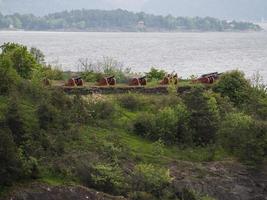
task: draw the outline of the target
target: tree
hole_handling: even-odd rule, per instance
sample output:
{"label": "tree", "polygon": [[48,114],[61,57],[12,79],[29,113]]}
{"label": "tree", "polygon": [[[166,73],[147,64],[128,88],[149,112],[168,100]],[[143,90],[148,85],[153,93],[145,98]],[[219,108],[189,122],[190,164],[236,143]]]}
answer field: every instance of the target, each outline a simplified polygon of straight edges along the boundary
{"label": "tree", "polygon": [[158,80],[159,80],[163,79],[166,74],[167,73],[163,70],[159,70],[155,68],[152,67],[150,70],[150,72],[146,73],[148,79],[153,80],[153,79]]}
{"label": "tree", "polygon": [[257,164],[261,164],[265,157],[267,153],[267,126],[266,122],[255,121],[249,116],[245,114],[241,113],[230,113],[225,119],[220,126],[218,133],[219,141],[226,150],[233,155],[238,157],[242,161],[248,164],[252,164],[253,165]]}
{"label": "tree", "polygon": [[29,79],[33,78],[32,77],[33,71],[38,69],[39,68],[40,68],[32,54],[28,51],[26,46],[21,45],[13,43],[7,43],[1,46],[2,52],[1,56],[4,58],[10,59],[11,62],[10,63],[12,66],[22,78]]}
{"label": "tree", "polygon": [[45,64],[45,56],[41,50],[37,48],[33,47],[30,49],[30,53],[31,53],[38,64],[43,64],[41,65]]}
{"label": "tree", "polygon": [[193,139],[196,145],[204,145],[215,141],[215,139],[216,133],[218,129],[219,119],[220,118],[216,99],[210,94],[209,93],[205,93],[202,88],[194,88],[190,93],[186,94],[184,100],[187,107],[191,114],[190,119],[189,126],[193,131]]}
{"label": "tree", "polygon": [[[0,185],[9,185],[13,182],[17,180],[22,174],[22,168],[21,170],[22,165],[21,160],[20,162],[18,151],[12,137],[12,135],[9,129],[7,128],[1,128],[0,131],[0,167]],[[1,127],[3,127],[3,124],[1,124]]]}
{"label": "tree", "polygon": [[243,104],[248,101],[249,97],[250,84],[248,80],[246,80],[244,73],[236,70],[234,71],[228,72],[222,75],[219,81],[214,87],[213,89],[214,91],[222,94],[222,96],[228,96],[233,103],[237,106],[239,106]]}
{"label": "tree", "polygon": [[9,93],[9,92],[13,86],[17,84],[19,80],[19,77],[15,69],[12,68],[12,62],[9,58],[5,57],[4,57],[0,55],[0,90],[0,94],[5,94]]}

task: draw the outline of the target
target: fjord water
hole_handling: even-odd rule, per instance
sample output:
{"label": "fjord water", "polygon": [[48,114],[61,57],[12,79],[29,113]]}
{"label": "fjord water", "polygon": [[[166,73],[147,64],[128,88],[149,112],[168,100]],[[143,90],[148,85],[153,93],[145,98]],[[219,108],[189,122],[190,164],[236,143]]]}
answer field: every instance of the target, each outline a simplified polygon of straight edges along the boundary
{"label": "fjord water", "polygon": [[87,58],[93,62],[101,61],[104,56],[112,57],[122,63],[126,67],[130,67],[132,71],[143,72],[148,71],[151,66],[163,69],[170,72],[175,71],[182,77],[187,77],[191,75],[199,75],[203,73],[218,71],[223,72],[228,70],[237,69],[243,70],[249,77],[258,70],[267,83],[267,32],[225,33],[217,33],[213,32],[209,33],[99,33],[93,32],[89,33],[85,32],[44,32],[2,31],[0,34],[0,44],[7,42],[15,42],[24,44],[30,47],[34,46],[42,50],[46,56],[47,62],[61,66],[65,70],[70,70],[77,71],[79,58]]}

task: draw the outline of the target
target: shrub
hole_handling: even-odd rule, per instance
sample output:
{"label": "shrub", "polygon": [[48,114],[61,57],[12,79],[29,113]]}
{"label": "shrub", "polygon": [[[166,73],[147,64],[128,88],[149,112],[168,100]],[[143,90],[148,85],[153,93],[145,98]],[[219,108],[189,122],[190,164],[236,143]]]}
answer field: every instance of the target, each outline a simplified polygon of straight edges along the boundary
{"label": "shrub", "polygon": [[12,61],[8,58],[1,56],[0,57],[0,82],[3,84],[0,84],[0,94],[5,94],[9,93],[12,88],[18,83],[19,79],[19,77],[15,69],[13,68],[12,67]]}
{"label": "shrub", "polygon": [[[155,126],[155,115],[150,113],[144,112],[139,114],[133,124],[133,131],[138,135],[149,138],[151,136],[151,132]],[[157,138],[158,137],[153,138],[156,140]]]}
{"label": "shrub", "polygon": [[10,102],[6,118],[6,122],[12,133],[13,139],[14,137],[14,142],[18,145],[22,144],[25,140],[26,139],[25,137],[27,132],[26,131],[25,121],[24,121],[17,101],[14,101]]}
{"label": "shrub", "polygon": [[152,130],[150,137],[151,138],[156,137],[156,139],[161,139],[165,141],[165,142],[172,143],[176,141],[176,128],[178,124],[178,120],[177,114],[173,108],[167,107],[158,112],[155,116],[155,126]]}
{"label": "shrub", "polygon": [[150,72],[146,73],[147,78],[150,80],[162,80],[166,74],[167,73],[163,70],[159,70],[155,68],[152,67],[150,70]]}
{"label": "shrub", "polygon": [[133,190],[138,191],[147,192],[153,194],[158,197],[162,194],[163,190],[171,183],[172,179],[170,175],[169,170],[167,170],[163,168],[159,168],[154,166],[150,164],[140,164],[135,167],[135,168],[132,175],[132,184]]}
{"label": "shrub", "polygon": [[88,71],[83,71],[85,72],[81,72],[81,75],[83,79],[87,82],[96,82],[98,81],[105,76],[104,74],[100,72]]}
{"label": "shrub", "polygon": [[205,145],[214,142],[219,122],[219,113],[216,100],[211,94],[207,93],[204,92],[203,89],[199,88],[195,88],[189,93],[184,96],[184,101],[190,113],[191,113],[189,127],[192,129],[193,133],[193,139],[196,145]]}
{"label": "shrub", "polygon": [[56,68],[52,68],[52,66],[48,65],[49,66],[44,66],[41,70],[42,76],[43,78],[47,78],[51,80],[63,80],[64,78],[63,70],[62,72],[61,70]]}
{"label": "shrub", "polygon": [[111,101],[107,100],[105,101],[99,102],[94,105],[93,110],[93,116],[97,117],[95,118],[104,119],[111,119],[112,117],[115,113],[116,109],[114,105]]}
{"label": "shrub", "polygon": [[160,139],[158,141],[154,142],[152,148],[153,146],[151,154],[158,158],[159,158],[164,155],[164,149],[165,145],[163,141]]}
{"label": "shrub", "polygon": [[242,113],[233,113],[228,115],[222,123],[218,133],[220,140],[221,144],[232,154],[238,157],[242,161],[248,164],[254,165],[257,164],[261,164],[261,163],[266,155],[267,143],[267,126],[265,122],[254,121],[251,117],[246,115]]}
{"label": "shrub", "polygon": [[40,128],[46,130],[51,126],[53,122],[56,117],[56,113],[53,107],[50,105],[46,103],[42,103],[42,104],[38,106],[37,110],[37,114],[38,118],[41,123],[40,124]]}
{"label": "shrub", "polygon": [[244,103],[248,101],[249,95],[250,84],[248,80],[246,80],[244,73],[241,72],[236,70],[237,71],[234,71],[228,72],[222,75],[220,79],[214,87],[214,91],[220,93],[224,96],[228,96],[233,103],[237,106],[239,106]]}
{"label": "shrub", "polygon": [[191,138],[190,131],[188,126],[189,120],[189,114],[186,108],[183,104],[179,104],[174,107],[167,107],[159,111],[155,114],[142,113],[138,115],[137,119],[134,122],[134,132],[139,135],[143,136],[152,140],[157,140],[161,139],[166,143],[172,144],[176,143],[183,144],[190,144],[192,139]]}
{"label": "shrub", "polygon": [[101,191],[117,195],[122,193],[120,192],[122,192],[124,188],[126,188],[124,175],[122,170],[117,166],[113,166],[106,164],[94,164],[96,165],[87,166],[83,166],[84,169],[80,168],[79,170],[78,168],[78,175],[83,181],[87,186],[94,188]]}
{"label": "shrub", "polygon": [[155,200],[158,199],[151,194],[146,192],[136,191],[131,193],[130,194],[128,198],[131,200]]}
{"label": "shrub", "polygon": [[1,123],[2,127],[0,130],[0,167],[0,186],[3,185],[9,185],[15,181],[22,177],[23,172],[22,165],[21,160],[20,162],[18,151],[16,145],[13,140],[12,135],[10,130],[6,128],[3,128],[3,123],[2,125]]}
{"label": "shrub", "polygon": [[141,95],[138,95],[129,93],[129,94],[122,95],[118,97],[119,104],[124,108],[128,109],[129,110],[134,111],[139,109],[139,110],[144,106],[144,102]]}

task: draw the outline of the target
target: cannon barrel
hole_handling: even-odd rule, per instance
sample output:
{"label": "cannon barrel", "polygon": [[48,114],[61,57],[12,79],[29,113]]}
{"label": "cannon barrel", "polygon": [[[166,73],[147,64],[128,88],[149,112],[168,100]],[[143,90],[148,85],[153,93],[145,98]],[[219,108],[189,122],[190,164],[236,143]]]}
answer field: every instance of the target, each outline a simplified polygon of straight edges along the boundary
{"label": "cannon barrel", "polygon": [[107,79],[111,79],[115,78],[115,75],[107,77]]}
{"label": "cannon barrel", "polygon": [[213,72],[215,73],[204,74],[200,77],[203,77],[216,76],[218,76],[219,73],[217,72]]}
{"label": "cannon barrel", "polygon": [[146,76],[142,76],[144,77],[140,77],[139,79],[146,79],[148,77]]}

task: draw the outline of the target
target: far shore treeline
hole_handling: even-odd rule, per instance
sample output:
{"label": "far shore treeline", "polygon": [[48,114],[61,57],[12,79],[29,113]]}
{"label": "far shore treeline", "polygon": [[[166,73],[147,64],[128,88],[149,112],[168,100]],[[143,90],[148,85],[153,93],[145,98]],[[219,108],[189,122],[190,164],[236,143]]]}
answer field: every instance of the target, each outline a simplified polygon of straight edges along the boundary
{"label": "far shore treeline", "polygon": [[166,16],[161,16],[149,14],[142,12],[136,13],[121,9],[108,11],[106,10],[84,10],[63,11],[62,12],[51,14],[41,17],[35,16],[31,14],[23,14],[4,15],[0,13],[0,30],[16,30],[20,29],[24,30],[51,31],[125,31],[132,32],[161,31],[168,32],[185,31],[259,31],[263,29],[260,26],[252,23],[246,22],[227,21],[209,17],[202,18],[198,17],[175,17],[170,15]]}

